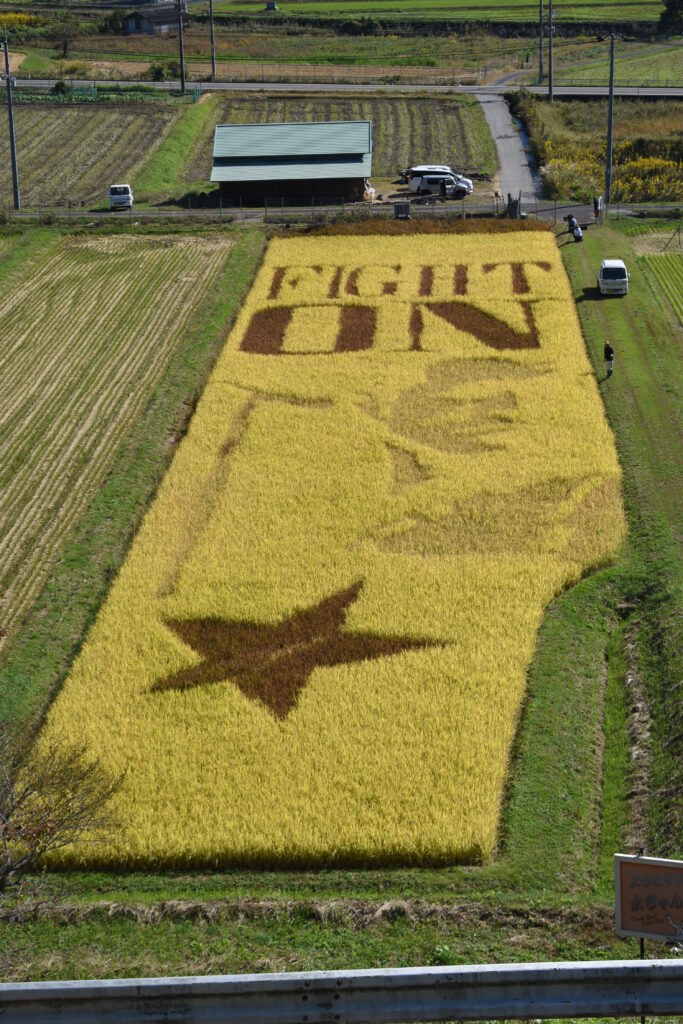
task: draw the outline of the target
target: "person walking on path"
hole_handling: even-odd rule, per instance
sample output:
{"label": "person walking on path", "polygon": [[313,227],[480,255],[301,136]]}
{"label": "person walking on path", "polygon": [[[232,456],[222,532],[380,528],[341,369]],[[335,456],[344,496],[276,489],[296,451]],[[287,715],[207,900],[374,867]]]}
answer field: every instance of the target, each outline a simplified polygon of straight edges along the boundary
{"label": "person walking on path", "polygon": [[608,378],[612,376],[613,370],[614,354],[614,350],[610,343],[606,341],[604,347],[604,358],[606,366],[606,375]]}

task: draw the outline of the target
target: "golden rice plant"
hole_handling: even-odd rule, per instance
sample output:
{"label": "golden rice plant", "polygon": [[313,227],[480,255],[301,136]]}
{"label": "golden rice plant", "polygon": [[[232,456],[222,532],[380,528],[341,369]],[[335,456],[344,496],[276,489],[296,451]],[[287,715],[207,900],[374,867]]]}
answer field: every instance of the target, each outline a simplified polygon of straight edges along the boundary
{"label": "golden rice plant", "polygon": [[170,469],[61,693],[50,711],[45,731],[87,740],[113,770],[128,768],[117,814],[126,824],[115,843],[66,853],[67,862],[118,865],[281,865],[479,862],[490,858],[495,846],[503,789],[529,665],[544,607],[562,590],[613,557],[624,536],[619,467],[554,238],[548,231],[513,234],[274,239]]}

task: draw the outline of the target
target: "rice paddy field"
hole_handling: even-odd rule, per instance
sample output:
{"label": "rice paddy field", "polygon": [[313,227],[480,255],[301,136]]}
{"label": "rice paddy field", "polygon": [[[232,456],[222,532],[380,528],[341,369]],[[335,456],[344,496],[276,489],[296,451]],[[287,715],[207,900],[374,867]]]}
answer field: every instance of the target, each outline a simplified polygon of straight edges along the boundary
{"label": "rice paddy field", "polygon": [[1,612],[0,649],[8,644],[42,588],[64,541],[109,473],[119,447],[143,412],[182,340],[187,324],[228,257],[230,240],[121,237],[63,238],[40,231],[24,240],[4,241],[3,258],[11,267],[3,277],[0,310],[3,326],[0,396],[0,606]]}
{"label": "rice paddy field", "polygon": [[[108,188],[113,181],[128,181],[134,178],[141,166],[171,130],[181,111],[171,105],[137,104],[116,105],[110,104],[41,104],[33,105],[17,103],[14,109],[15,131],[22,202],[27,205],[65,205],[68,200],[77,203],[106,199]],[[12,199],[12,185],[7,110],[4,104],[0,113],[0,208]]]}
{"label": "rice paddy field", "polygon": [[93,629],[49,715],[43,737],[86,738],[110,768],[128,771],[118,805],[123,826],[112,845],[67,853],[67,863],[131,866],[486,863],[494,852],[512,745],[543,610],[561,591],[615,556],[626,533],[616,453],[587,360],[555,238],[548,230],[495,234],[274,238],[173,462]]}

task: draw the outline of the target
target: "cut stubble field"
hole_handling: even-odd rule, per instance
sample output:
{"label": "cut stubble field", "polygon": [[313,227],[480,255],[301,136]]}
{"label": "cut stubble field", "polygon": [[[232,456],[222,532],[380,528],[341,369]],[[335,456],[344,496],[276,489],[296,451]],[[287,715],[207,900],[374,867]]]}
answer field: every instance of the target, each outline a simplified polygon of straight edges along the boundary
{"label": "cut stubble field", "polygon": [[0,491],[0,608],[2,613],[0,647],[6,644],[39,592],[62,543],[108,472],[120,443],[161,378],[196,307],[213,282],[230,249],[230,240],[120,237],[61,239],[46,234],[32,254],[7,281],[0,307],[4,342],[0,362]]}
{"label": "cut stubble field", "polygon": [[[170,105],[41,104],[16,104],[14,111],[21,193],[24,204],[50,206],[105,200],[112,181],[130,181],[176,123],[180,110]],[[0,203],[8,204],[12,194],[7,111],[4,104],[0,116]]]}

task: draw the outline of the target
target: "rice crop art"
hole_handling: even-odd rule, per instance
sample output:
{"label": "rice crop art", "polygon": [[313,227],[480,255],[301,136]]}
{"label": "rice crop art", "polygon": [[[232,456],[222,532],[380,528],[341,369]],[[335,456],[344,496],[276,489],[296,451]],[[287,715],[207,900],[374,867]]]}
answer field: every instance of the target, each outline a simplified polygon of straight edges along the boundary
{"label": "rice crop art", "polygon": [[483,862],[494,853],[504,782],[542,610],[561,590],[613,556],[624,536],[619,468],[553,235],[540,233],[274,239],[174,460],[90,636],[48,718],[47,731],[87,738],[113,769],[129,769],[119,799],[123,830],[111,846],[68,851],[67,861],[125,865],[282,865]]}

